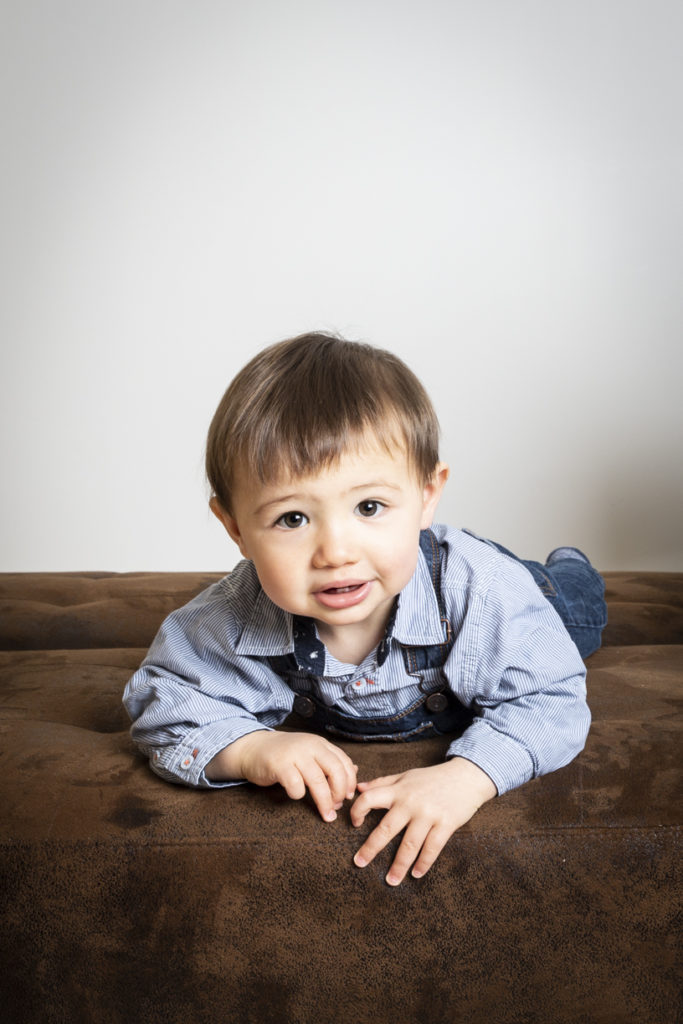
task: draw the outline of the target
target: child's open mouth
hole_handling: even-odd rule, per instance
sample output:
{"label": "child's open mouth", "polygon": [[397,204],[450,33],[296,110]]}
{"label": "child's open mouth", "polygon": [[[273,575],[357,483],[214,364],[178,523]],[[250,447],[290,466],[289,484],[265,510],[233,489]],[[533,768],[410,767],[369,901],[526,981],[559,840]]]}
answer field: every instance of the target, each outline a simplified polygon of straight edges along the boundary
{"label": "child's open mouth", "polygon": [[372,581],[349,581],[340,585],[319,590],[315,594],[318,601],[328,608],[346,608],[362,602],[367,595],[372,585]]}

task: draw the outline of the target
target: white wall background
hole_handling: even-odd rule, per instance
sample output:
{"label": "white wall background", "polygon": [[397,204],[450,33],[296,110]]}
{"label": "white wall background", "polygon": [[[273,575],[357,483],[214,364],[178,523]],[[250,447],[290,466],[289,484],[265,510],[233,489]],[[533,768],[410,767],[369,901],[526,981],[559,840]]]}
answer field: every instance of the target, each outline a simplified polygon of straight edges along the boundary
{"label": "white wall background", "polygon": [[603,568],[683,569],[682,237],[683,9],[676,0],[478,0],[222,0],[5,0],[2,6],[1,314],[2,516],[0,570],[228,570],[238,555],[207,510],[202,468],[204,435],[214,408],[233,373],[263,345],[306,329],[330,329],[395,350],[420,374],[436,401],[453,476],[438,517],[492,536],[528,557],[540,557],[558,543],[577,543]]}

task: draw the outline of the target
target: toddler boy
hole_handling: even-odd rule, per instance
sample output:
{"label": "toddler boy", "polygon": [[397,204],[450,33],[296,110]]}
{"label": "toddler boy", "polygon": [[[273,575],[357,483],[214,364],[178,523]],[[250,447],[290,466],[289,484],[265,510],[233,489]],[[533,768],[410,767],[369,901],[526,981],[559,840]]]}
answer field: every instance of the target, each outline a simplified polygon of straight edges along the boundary
{"label": "toddler boy", "polygon": [[[207,441],[207,473],[212,490],[211,508],[245,557],[229,575],[167,618],[124,695],[134,739],[161,778],[203,788],[246,782],[281,785],[294,800],[309,792],[323,820],[332,821],[345,800],[352,800],[351,821],[358,827],[372,808],[387,812],[354,856],[356,866],[365,867],[398,833],[404,833],[386,879],[391,885],[426,873],[452,834],[488,799],[569,762],[582,749],[591,719],[586,703],[584,658],[598,647],[606,619],[602,579],[576,548],[558,548],[545,563],[523,563],[499,546],[456,529],[431,524],[448,472],[438,455],[438,422],[421,383],[399,359],[385,351],[322,334],[308,334],[274,345],[257,355],[233,380],[214,415]],[[357,781],[357,766],[333,739],[407,740],[452,734],[445,762],[370,781]],[[277,730],[294,709],[315,732]]]}

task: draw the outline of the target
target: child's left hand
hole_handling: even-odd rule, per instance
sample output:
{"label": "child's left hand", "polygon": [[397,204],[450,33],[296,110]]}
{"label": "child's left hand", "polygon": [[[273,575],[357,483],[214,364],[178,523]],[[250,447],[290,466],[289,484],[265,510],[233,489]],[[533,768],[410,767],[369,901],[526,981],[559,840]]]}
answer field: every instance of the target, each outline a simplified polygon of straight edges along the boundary
{"label": "child's left hand", "polygon": [[457,757],[438,765],[410,770],[404,773],[359,783],[358,788],[361,794],[351,807],[351,821],[356,826],[360,826],[371,809],[388,808],[387,812],[355,855],[354,862],[359,867],[365,867],[404,828],[405,834],[385,880],[391,885],[399,885],[412,865],[412,877],[421,878],[435,861],[454,831],[469,820],[482,804],[498,794],[495,785],[484,771],[468,760]]}

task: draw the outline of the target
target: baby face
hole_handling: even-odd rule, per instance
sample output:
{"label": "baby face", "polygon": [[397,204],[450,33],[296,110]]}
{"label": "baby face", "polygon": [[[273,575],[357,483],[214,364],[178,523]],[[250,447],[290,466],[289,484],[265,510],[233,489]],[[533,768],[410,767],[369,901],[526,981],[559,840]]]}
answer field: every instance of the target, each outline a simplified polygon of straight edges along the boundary
{"label": "baby face", "polygon": [[412,577],[417,562],[420,530],[429,526],[448,471],[441,465],[428,485],[418,481],[403,452],[389,452],[370,440],[342,455],[338,462],[314,474],[297,477],[284,477],[266,485],[250,477],[246,467],[239,473],[230,516],[213,503],[212,507],[246,558],[252,560],[266,595],[285,611],[315,619],[320,637],[333,652],[344,647],[343,637],[352,631],[362,647],[369,650],[381,639],[395,598]]}

